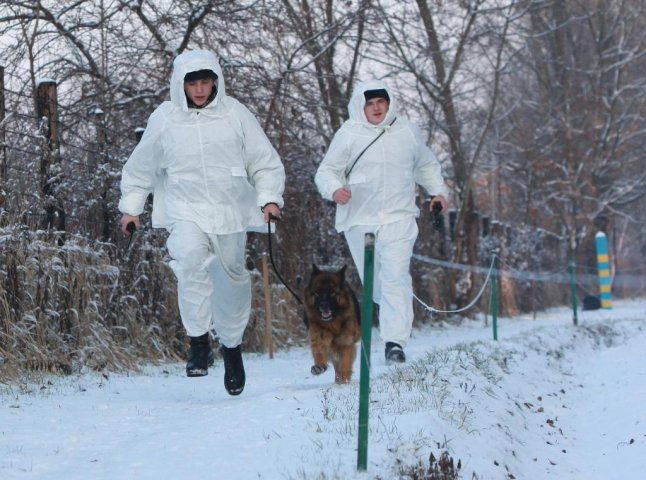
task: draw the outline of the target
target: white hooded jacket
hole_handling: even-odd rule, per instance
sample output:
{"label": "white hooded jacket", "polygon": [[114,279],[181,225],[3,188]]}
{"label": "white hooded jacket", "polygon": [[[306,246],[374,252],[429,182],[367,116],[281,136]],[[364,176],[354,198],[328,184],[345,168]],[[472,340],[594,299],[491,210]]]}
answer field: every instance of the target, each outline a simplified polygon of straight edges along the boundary
{"label": "white hooded jacket", "polygon": [[[321,195],[331,201],[334,191],[348,185],[353,195],[346,205],[337,205],[336,220],[336,229],[340,232],[359,225],[384,225],[412,216],[420,216],[415,202],[416,184],[421,185],[429,194],[447,196],[448,190],[444,182],[440,165],[436,157],[426,145],[418,128],[405,118],[397,116],[397,102],[385,83],[378,81],[360,83],[354,90],[348,108],[350,117],[336,133],[315,175],[315,182]],[[389,110],[380,125],[369,124],[364,112],[365,100],[364,91],[386,89],[390,98]],[[346,180],[346,174],[362,150],[385,129],[385,133],[363,153],[352,169]]]}
{"label": "white hooded jacket", "polygon": [[[282,207],[285,173],[280,158],[251,112],[236,100],[226,95],[223,75],[216,56],[211,51],[200,50],[182,53],[175,59],[170,84],[170,100],[163,103],[151,114],[143,136],[123,168],[119,209],[123,213],[137,216],[142,213],[149,193],[153,193],[152,227],[171,228],[175,221],[190,221],[196,223],[205,233],[226,234],[252,230],[262,230],[265,224],[259,207],[272,202]],[[186,73],[205,69],[212,70],[217,76],[217,94],[209,104],[200,109],[188,108],[183,82]]]}

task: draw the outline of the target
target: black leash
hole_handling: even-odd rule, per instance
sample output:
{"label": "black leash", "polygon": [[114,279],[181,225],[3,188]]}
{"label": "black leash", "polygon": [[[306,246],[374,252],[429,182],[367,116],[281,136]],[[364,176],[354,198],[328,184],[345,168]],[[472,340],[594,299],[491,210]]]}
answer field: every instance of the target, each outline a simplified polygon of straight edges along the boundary
{"label": "black leash", "polygon": [[130,234],[128,243],[125,250],[129,250],[133,238],[136,231],[136,227],[135,223],[131,221],[127,224],[126,229]]}
{"label": "black leash", "polygon": [[268,227],[268,248],[270,261],[275,274],[281,282],[294,297],[298,302],[299,304],[303,305],[303,302],[299,296],[289,287],[280,274],[277,269],[274,260],[272,250],[272,244],[271,237],[272,239],[271,226],[271,220],[280,221],[280,218],[271,214],[269,215],[270,221],[267,223]]}
{"label": "black leash", "polygon": [[131,234],[115,243],[122,249],[121,245],[127,240],[127,243],[123,249],[124,254],[129,251],[131,245],[137,229],[134,222],[129,222],[126,227],[127,232]]}

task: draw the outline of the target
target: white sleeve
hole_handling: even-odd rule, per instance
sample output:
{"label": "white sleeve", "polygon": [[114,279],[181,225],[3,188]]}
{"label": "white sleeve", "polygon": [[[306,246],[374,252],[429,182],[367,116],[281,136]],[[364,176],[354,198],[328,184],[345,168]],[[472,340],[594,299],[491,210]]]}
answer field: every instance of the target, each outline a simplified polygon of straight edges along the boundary
{"label": "white sleeve", "polygon": [[417,156],[415,164],[414,175],[415,182],[420,185],[431,195],[441,195],[448,198],[448,188],[445,184],[441,166],[436,156],[423,140],[420,130],[414,124],[409,125],[417,143]]}
{"label": "white sleeve", "polygon": [[122,170],[121,183],[120,181],[121,197],[118,207],[122,213],[136,216],[142,213],[148,196],[154,190],[155,180],[159,174],[159,166],[163,153],[159,140],[165,123],[163,114],[158,107],[149,118],[144,134],[127,161]]}
{"label": "white sleeve", "polygon": [[332,200],[333,193],[346,184],[346,179],[345,172],[349,159],[350,152],[348,143],[349,137],[348,129],[342,126],[333,137],[327,152],[317,170],[314,180],[317,187],[322,197],[328,200]]}
{"label": "white sleeve", "polygon": [[236,102],[234,107],[242,126],[244,139],[244,163],[251,183],[256,190],[258,206],[262,207],[268,203],[276,203],[281,209],[283,206],[283,195],[285,183],[285,172],[284,167],[278,154],[255,117],[245,106]]}

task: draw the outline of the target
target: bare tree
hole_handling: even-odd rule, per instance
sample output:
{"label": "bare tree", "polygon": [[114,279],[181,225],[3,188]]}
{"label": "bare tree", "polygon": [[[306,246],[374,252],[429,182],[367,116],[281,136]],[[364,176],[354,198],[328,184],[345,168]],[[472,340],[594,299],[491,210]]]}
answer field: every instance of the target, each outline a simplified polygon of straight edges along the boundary
{"label": "bare tree", "polygon": [[521,69],[505,87],[505,105],[514,104],[513,113],[507,118],[500,144],[500,158],[506,165],[504,180],[524,201],[523,215],[536,225],[567,236],[571,256],[591,267],[595,266],[594,235],[600,229],[611,236],[617,225],[627,223],[642,229],[644,210],[639,207],[646,192],[646,174],[643,161],[646,138],[644,111],[646,88],[642,73],[646,67],[645,39],[646,11],[643,2],[630,0],[614,1],[599,0],[594,2],[564,1],[524,2],[523,7],[530,11],[522,38],[526,40],[524,54],[516,58]]}
{"label": "bare tree", "polygon": [[[408,88],[416,94],[408,99],[414,112],[423,111],[422,119],[429,124],[429,129],[437,128],[435,149],[444,151],[449,160],[444,167],[449,173],[454,192],[453,205],[457,210],[453,261],[475,265],[480,262],[478,247],[479,224],[473,178],[478,170],[488,133],[495,119],[501,79],[508,56],[507,36],[511,25],[519,15],[512,10],[513,3],[483,0],[464,2],[430,2],[426,0],[418,0],[403,7],[396,2],[381,2],[381,17],[387,38],[376,36],[373,41],[380,48],[370,51],[372,58],[385,64],[390,70],[389,75],[397,77],[404,88]],[[449,296],[459,304],[470,298],[477,287],[476,282],[467,279],[468,289],[458,292],[456,274],[450,283]]]}
{"label": "bare tree", "polygon": [[[73,200],[75,208],[70,220],[81,229],[95,232],[106,240],[118,234],[114,218],[116,214],[116,181],[123,159],[130,153],[135,141],[134,128],[145,125],[145,120],[152,111],[168,94],[168,79],[174,56],[189,46],[199,47],[206,22],[216,23],[220,15],[239,10],[238,2],[224,1],[162,3],[143,0],[76,0],[71,2],[0,0],[0,27],[6,39],[15,47],[4,50],[0,56],[0,61],[7,65],[8,85],[15,88],[18,95],[33,95],[37,79],[54,79],[60,87],[58,97],[60,116],[60,153],[66,179],[60,190]],[[30,109],[23,104],[22,108],[26,115]],[[18,123],[14,129],[23,128],[24,124]],[[217,30],[229,36],[228,30]]]}
{"label": "bare tree", "polygon": [[[370,7],[370,1],[365,0],[351,1],[327,0],[323,2],[311,2],[307,0],[280,0],[280,7],[267,12],[279,34],[272,45],[279,44],[280,62],[279,76],[274,82],[274,88],[267,123],[275,119],[275,110],[283,99],[281,95],[289,95],[292,103],[300,104],[302,110],[317,109],[314,129],[318,135],[323,135],[327,143],[347,116],[347,103],[357,73],[364,33],[366,12]],[[305,95],[300,101],[294,102],[299,94]],[[324,113],[326,117],[319,117],[318,112]]]}

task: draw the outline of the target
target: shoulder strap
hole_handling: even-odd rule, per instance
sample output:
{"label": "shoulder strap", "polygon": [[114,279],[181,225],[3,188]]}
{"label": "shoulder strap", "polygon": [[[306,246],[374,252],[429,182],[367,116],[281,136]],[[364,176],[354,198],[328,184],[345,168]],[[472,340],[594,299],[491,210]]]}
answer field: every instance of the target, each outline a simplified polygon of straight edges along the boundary
{"label": "shoulder strap", "polygon": [[[386,131],[385,127],[359,154],[353,162],[352,164],[345,174],[346,178],[348,177],[356,164],[361,157]],[[391,123],[387,126],[389,127],[393,125],[397,119],[397,117],[395,117]]]}

